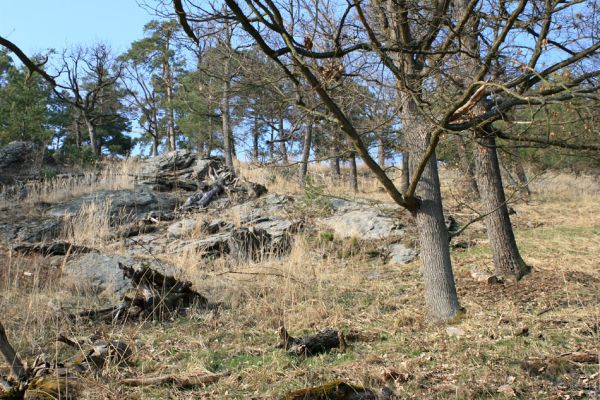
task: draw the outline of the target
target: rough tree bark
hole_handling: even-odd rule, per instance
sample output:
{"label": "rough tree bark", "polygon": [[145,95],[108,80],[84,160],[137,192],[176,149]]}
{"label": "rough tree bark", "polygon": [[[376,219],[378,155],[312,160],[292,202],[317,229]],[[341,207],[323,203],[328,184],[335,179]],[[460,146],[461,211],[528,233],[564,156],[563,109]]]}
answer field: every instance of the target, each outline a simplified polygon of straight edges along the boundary
{"label": "rough tree bark", "polygon": [[479,191],[477,185],[474,171],[474,167],[469,158],[469,154],[466,148],[466,144],[463,137],[460,135],[455,135],[455,140],[458,151],[460,166],[461,171],[464,175],[465,180],[470,192],[474,194],[479,199]]}
{"label": "rough tree bark", "polygon": [[356,193],[358,192],[358,175],[357,171],[356,154],[355,152],[351,152],[350,156],[351,178],[351,182],[353,191]]}
{"label": "rough tree bark", "polygon": [[87,128],[90,141],[90,145],[92,152],[93,153],[95,157],[99,157],[100,153],[100,149],[98,147],[97,137],[96,132],[96,128],[93,122],[85,115],[83,115],[83,117],[85,124]]}
{"label": "rough tree bark", "polygon": [[[505,279],[518,280],[530,271],[520,255],[516,242],[509,217],[499,164],[494,131],[490,125],[473,130],[478,142],[475,150],[477,186],[479,190],[483,211],[486,216],[484,220],[493,254],[496,275]],[[479,66],[480,55],[479,32],[479,14],[473,14],[466,25],[461,41],[466,51],[460,54],[463,68],[463,76],[476,76]],[[462,18],[464,12],[468,7],[469,0],[460,0],[457,10],[458,18]],[[480,113],[484,111],[482,105],[477,105],[476,110]]]}
{"label": "rough tree bark", "polygon": [[382,136],[379,136],[378,141],[378,161],[379,165],[383,168],[385,167],[385,143],[382,134],[379,134]]}
{"label": "rough tree bark", "polygon": [[401,183],[401,187],[400,189],[402,193],[404,193],[408,190],[410,179],[410,157],[409,152],[405,149],[402,154],[402,170]]}
{"label": "rough tree bark", "polygon": [[[436,157],[434,153],[428,160],[421,178],[417,186],[416,196],[419,200],[418,207],[413,212],[418,230],[421,253],[422,270],[425,286],[425,295],[430,318],[435,321],[442,321],[450,319],[459,313],[461,309],[456,291],[449,250],[449,243],[448,232],[445,226]],[[404,101],[403,110],[401,114],[409,155],[409,171],[417,170],[422,156],[428,148],[431,130],[418,114],[417,106],[410,94],[401,91],[400,95]]]}
{"label": "rough tree bark", "polygon": [[518,280],[529,272],[530,268],[524,262],[519,252],[511,225],[502,182],[496,148],[495,135],[490,129],[482,129],[477,132],[479,137],[476,152],[476,162],[477,184],[480,189],[482,212],[487,215],[484,220],[493,255],[496,275],[505,279]]}

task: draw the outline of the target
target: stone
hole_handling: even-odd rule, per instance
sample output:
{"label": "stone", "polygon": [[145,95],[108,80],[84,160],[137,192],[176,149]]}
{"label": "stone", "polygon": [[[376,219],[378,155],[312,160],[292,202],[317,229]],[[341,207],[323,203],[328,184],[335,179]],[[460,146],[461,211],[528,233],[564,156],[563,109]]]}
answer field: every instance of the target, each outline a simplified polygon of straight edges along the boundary
{"label": "stone", "polygon": [[201,226],[201,222],[197,221],[193,219],[182,219],[170,225],[167,229],[167,236],[169,237],[176,238],[189,237],[194,231],[198,231]]}
{"label": "stone", "polygon": [[[118,267],[119,263],[136,268],[143,264],[140,260],[130,255],[123,256],[119,255],[109,254],[88,253],[78,257],[73,258],[66,263],[63,272],[63,278],[66,283],[79,290],[92,290],[93,292],[106,297],[119,297],[123,296],[130,286],[130,281],[123,276],[123,272]],[[153,260],[150,263],[151,267],[164,275],[171,276],[175,276],[179,274],[179,270],[173,266]],[[148,264],[148,260],[144,260],[144,264]]]}
{"label": "stone", "polygon": [[52,218],[50,219],[33,220],[16,223],[0,223],[0,242],[7,244],[11,244],[17,242],[33,243],[53,240],[61,233],[63,225],[61,220]]}
{"label": "stone", "polygon": [[118,267],[119,262],[129,265],[135,261],[132,257],[92,253],[89,253],[82,256],[69,260],[65,265],[63,272],[63,279],[74,288],[85,291],[90,290],[101,295],[108,296],[115,296],[120,297],[126,292],[129,286],[129,281],[123,277],[122,271]]}
{"label": "stone", "polygon": [[336,237],[346,238],[355,237],[361,239],[371,240],[388,238],[398,236],[402,236],[404,232],[403,226],[397,218],[387,215],[372,207],[341,212],[335,215],[320,220],[321,224],[334,231]]}
{"label": "stone", "polygon": [[20,181],[32,178],[39,177],[39,167],[42,163],[43,153],[37,145],[31,142],[23,141],[14,141],[9,143],[5,146],[0,148],[0,184],[7,185],[11,185]]}
{"label": "stone", "polygon": [[454,326],[448,326],[446,329],[448,336],[453,337],[459,337],[464,336],[465,333],[464,330],[458,327]]}
{"label": "stone", "polygon": [[401,243],[393,243],[386,248],[389,252],[389,263],[402,265],[407,264],[415,260],[418,255],[418,250],[408,247]]}
{"label": "stone", "polygon": [[154,194],[145,189],[138,189],[134,190],[103,190],[85,194],[72,200],[52,206],[48,209],[47,214],[54,217],[74,217],[81,211],[84,206],[89,206],[94,203],[98,208],[98,212],[107,212],[110,216],[112,220],[127,220],[134,216],[138,216],[158,208],[170,206],[169,201],[163,201],[162,205]]}
{"label": "stone", "polygon": [[223,232],[211,235],[201,239],[178,242],[172,243],[167,250],[170,253],[188,252],[199,253],[204,257],[213,258],[224,256],[229,256],[240,260],[251,259],[257,261],[268,255],[272,254],[271,241],[271,236],[264,230],[256,228],[235,228],[227,232]]}
{"label": "stone", "polygon": [[207,178],[211,170],[218,170],[223,168],[223,159],[215,158],[200,159],[188,150],[181,150],[174,152],[170,152],[144,160],[141,164],[139,172],[135,174],[140,183],[148,186],[157,191],[168,191],[176,189],[182,189],[191,191],[195,191],[199,189],[201,181]]}

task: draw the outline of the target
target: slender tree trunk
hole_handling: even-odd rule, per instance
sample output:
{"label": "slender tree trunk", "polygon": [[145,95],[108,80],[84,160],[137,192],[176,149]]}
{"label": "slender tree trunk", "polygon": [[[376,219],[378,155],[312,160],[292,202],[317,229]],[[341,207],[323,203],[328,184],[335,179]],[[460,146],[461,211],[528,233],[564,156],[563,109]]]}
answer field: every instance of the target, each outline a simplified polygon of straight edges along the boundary
{"label": "slender tree trunk", "polygon": [[497,154],[495,137],[491,129],[477,131],[479,138],[476,153],[476,162],[477,184],[480,190],[482,209],[483,213],[487,215],[484,220],[486,225],[488,236],[492,250],[496,275],[505,279],[518,280],[528,273],[530,269],[523,260],[518,249],[512,228],[505,197]]}
{"label": "slender tree trunk", "polygon": [[78,149],[81,148],[82,140],[81,127],[81,123],[78,116],[78,118],[75,121],[75,142],[76,146]]}
{"label": "slender tree trunk", "polygon": [[358,175],[357,170],[356,153],[352,152],[350,156],[351,176],[351,180],[353,191],[358,194]]}
{"label": "slender tree trunk", "polygon": [[157,136],[156,133],[153,135],[152,136],[152,146],[151,153],[153,157],[157,156],[158,154],[158,145],[159,147],[158,134]]}
{"label": "slender tree trunk", "polygon": [[274,145],[274,129],[272,125],[271,124],[270,133],[270,140],[268,145],[269,149],[269,154],[270,162],[273,163],[275,162]]}
{"label": "slender tree trunk", "polygon": [[[341,174],[340,163],[340,158],[337,156],[332,156],[330,160],[330,171],[332,180],[336,180],[340,178]],[[334,148],[333,152],[335,153],[336,151]]]}
{"label": "slender tree trunk", "polygon": [[312,140],[313,128],[313,124],[310,120],[306,128],[304,137],[303,146],[302,156],[300,166],[300,183],[303,188],[304,186],[308,169],[308,163],[310,155],[311,144]]}
{"label": "slender tree trunk", "polygon": [[252,158],[254,162],[258,162],[259,160],[259,132],[258,115],[256,111],[255,110],[254,116],[253,133],[252,131],[253,145]]}
{"label": "slender tree trunk", "polygon": [[[458,300],[450,257],[448,232],[445,226],[436,157],[434,153],[427,161],[424,171],[417,187],[416,195],[420,202],[414,213],[419,234],[420,252],[425,289],[425,295],[430,317],[433,321],[443,321],[453,318],[461,309]],[[426,152],[430,139],[431,130],[427,123],[419,117],[417,107],[411,95],[401,92],[400,96],[404,100],[402,118],[409,155],[409,171],[417,170],[423,154]]]}
{"label": "slender tree trunk", "polygon": [[224,76],[222,99],[221,105],[222,123],[223,138],[225,163],[229,168],[233,169],[233,160],[231,144],[232,144],[231,136],[230,115],[230,96],[231,84],[230,77],[231,59],[228,55],[224,63],[224,71],[223,78]]}
{"label": "slender tree trunk", "polygon": [[401,192],[404,193],[408,190],[410,178],[410,158],[409,153],[406,148],[405,149],[402,154],[402,165],[401,188]]}
{"label": "slender tree trunk", "polygon": [[517,178],[517,183],[519,187],[519,190],[523,195],[528,196],[530,195],[529,184],[527,176],[524,168],[522,159],[518,149],[507,150],[508,156],[508,164],[510,167],[511,172],[515,174]]}
{"label": "slender tree trunk", "polygon": [[84,117],[84,121],[86,125],[87,128],[90,141],[90,146],[94,157],[98,158],[100,155],[100,151],[97,140],[96,129],[95,125],[85,116]]}
{"label": "slender tree trunk", "polygon": [[[479,190],[483,211],[486,216],[484,220],[494,259],[496,275],[508,279],[518,280],[530,271],[529,267],[525,264],[518,250],[508,213],[496,146],[495,136],[490,125],[473,132],[478,141],[475,151],[477,186]],[[479,14],[473,14],[465,27],[465,34],[461,38],[464,48],[468,51],[461,53],[461,63],[464,69],[460,71],[463,76],[474,76],[479,68],[479,57],[480,51],[479,36]],[[462,13],[467,9],[468,0],[459,0],[462,4],[457,8],[457,12]],[[484,112],[480,104],[478,112]]]}
{"label": "slender tree trunk", "polygon": [[167,113],[167,123],[168,129],[167,133],[168,139],[168,146],[170,151],[176,151],[176,143],[174,121],[174,112],[172,102],[173,96],[172,92],[172,88],[168,84],[166,90],[168,108]]}
{"label": "slender tree trunk", "polygon": [[459,159],[461,170],[464,175],[466,183],[471,193],[475,194],[479,199],[479,192],[476,181],[474,171],[474,166],[470,161],[468,153],[466,148],[466,144],[463,137],[459,133],[453,137],[455,137],[456,144],[458,151]]}
{"label": "slender tree trunk", "polygon": [[379,165],[383,168],[385,167],[385,144],[384,142],[383,135],[381,132],[381,136],[378,139],[378,161]]}
{"label": "slender tree trunk", "polygon": [[212,152],[213,148],[214,135],[213,120],[212,116],[208,116],[208,129],[209,129],[208,133],[207,146],[206,153],[207,157],[211,157]]}
{"label": "slender tree trunk", "polygon": [[283,113],[280,109],[278,117],[279,143],[281,157],[283,164],[289,164],[288,156],[287,151],[285,139],[284,124],[284,120]]}

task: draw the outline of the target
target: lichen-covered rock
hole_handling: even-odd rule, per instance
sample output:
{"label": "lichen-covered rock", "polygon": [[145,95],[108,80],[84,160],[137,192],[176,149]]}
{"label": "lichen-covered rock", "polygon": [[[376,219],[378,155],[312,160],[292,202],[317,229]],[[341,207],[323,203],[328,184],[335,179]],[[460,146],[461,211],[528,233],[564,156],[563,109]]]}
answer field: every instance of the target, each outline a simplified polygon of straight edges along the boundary
{"label": "lichen-covered rock", "polygon": [[370,240],[381,239],[403,235],[404,231],[404,227],[395,216],[388,215],[373,207],[364,207],[366,208],[355,209],[345,212],[339,213],[327,218],[321,219],[321,224],[335,232],[336,237],[347,238],[353,237]]}

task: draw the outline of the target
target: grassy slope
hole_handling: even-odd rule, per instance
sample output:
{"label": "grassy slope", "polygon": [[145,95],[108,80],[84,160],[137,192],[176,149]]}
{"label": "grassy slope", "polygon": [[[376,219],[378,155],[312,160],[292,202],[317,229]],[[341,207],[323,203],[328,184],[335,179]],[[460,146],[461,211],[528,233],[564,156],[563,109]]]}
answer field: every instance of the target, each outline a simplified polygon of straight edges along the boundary
{"label": "grassy slope", "polygon": [[[418,261],[404,266],[390,266],[369,255],[368,249],[354,240],[320,241],[317,234],[298,238],[290,258],[237,267],[238,271],[260,274],[217,274],[231,268],[220,261],[209,266],[188,261],[182,264],[199,289],[227,306],[217,313],[202,313],[164,325],[151,324],[102,327],[105,335],[136,341],[136,364],[126,369],[111,368],[101,377],[88,380],[85,398],[217,398],[280,398],[285,392],[340,378],[377,388],[388,385],[404,398],[511,398],[511,389],[518,397],[530,399],[565,398],[598,393],[598,365],[579,365],[554,358],[560,354],[577,350],[598,351],[600,315],[600,191],[592,180],[559,176],[535,182],[531,202],[515,204],[516,214],[513,218],[518,242],[525,259],[535,271],[516,285],[490,286],[472,281],[470,271],[492,270],[492,263],[482,226],[477,224],[464,235],[471,248],[454,251],[452,255],[461,302],[468,312],[456,325],[463,333],[459,336],[449,336],[445,326],[431,326],[426,323]],[[97,298],[76,296],[64,290],[47,270],[48,263],[60,264],[61,260],[10,258],[5,258],[0,295],[1,317],[21,354],[28,359],[43,351],[64,358],[73,354],[53,342],[59,330],[89,336],[97,327],[71,326],[53,316],[49,301],[71,304],[96,304]],[[331,326],[359,336],[345,353],[334,352],[305,360],[292,359],[274,347],[277,342],[276,329],[283,323],[294,336]],[[215,384],[194,390],[178,391],[170,387],[122,388],[117,384],[118,378],[144,373],[183,373],[201,369],[231,374]],[[464,222],[469,208],[458,204],[451,183],[445,187],[446,206]],[[542,370],[528,371],[521,366],[526,357],[545,357]],[[384,198],[372,185],[365,196]],[[273,183],[277,191],[291,190]],[[529,335],[520,335],[525,327]]]}

